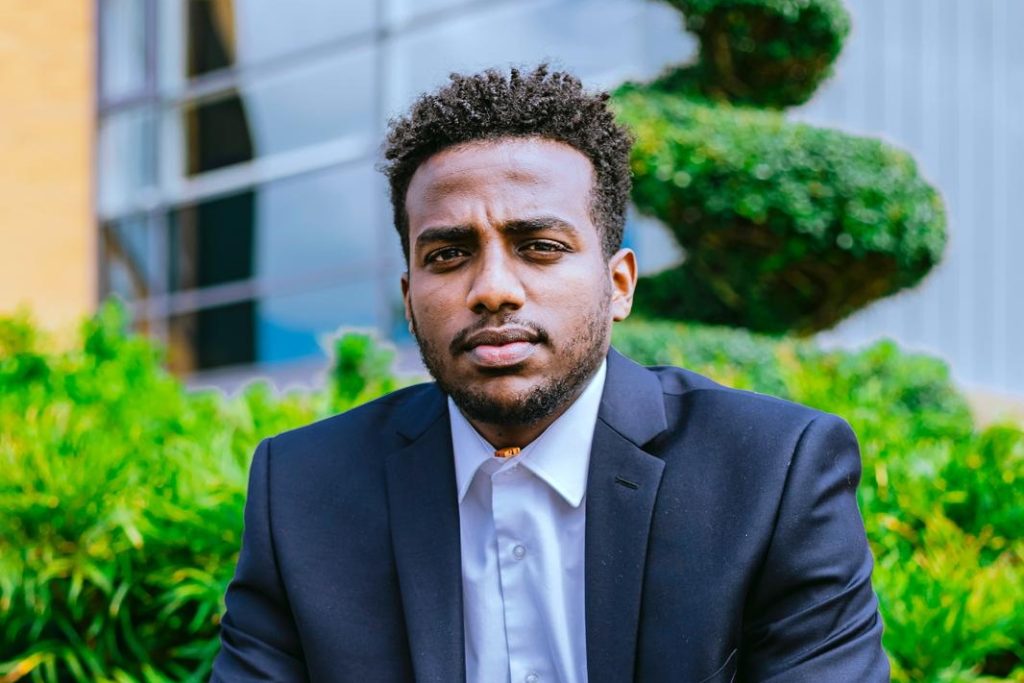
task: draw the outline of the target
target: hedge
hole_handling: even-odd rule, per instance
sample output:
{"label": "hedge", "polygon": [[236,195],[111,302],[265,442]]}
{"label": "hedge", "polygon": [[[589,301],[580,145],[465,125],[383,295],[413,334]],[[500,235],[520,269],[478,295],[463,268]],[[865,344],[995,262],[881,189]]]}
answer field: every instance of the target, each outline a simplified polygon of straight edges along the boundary
{"label": "hedge", "polygon": [[618,117],[636,134],[631,163],[634,176],[633,200],[639,210],[664,221],[687,254],[683,265],[649,278],[638,290],[638,308],[651,315],[745,327],[766,333],[810,333],[829,328],[869,302],[917,284],[941,258],[946,242],[944,207],[936,191],[922,180],[912,157],[877,140],[788,122],[776,112],[716,105],[627,86],[616,93]]}
{"label": "hedge", "polygon": [[8,683],[26,675],[31,681],[205,681],[215,652],[223,596],[237,557],[249,460],[260,438],[347,408],[395,388],[400,383],[389,373],[389,351],[360,333],[342,336],[335,343],[339,369],[326,392],[277,395],[266,383],[253,383],[232,399],[213,391],[189,392],[161,366],[162,356],[148,340],[123,334],[124,317],[116,307],[108,307],[82,327],[77,345],[59,350],[24,317],[0,319],[0,681]]}
{"label": "hedge", "polygon": [[[366,334],[348,333],[331,342],[338,359],[323,391],[279,395],[260,382],[231,397],[208,391],[188,391],[161,367],[162,355],[146,340],[122,333],[124,318],[116,308],[106,308],[84,325],[75,343],[60,347],[23,316],[0,319],[0,681],[186,681],[206,679],[216,648],[222,597],[237,557],[249,457],[260,438],[355,405],[403,384],[390,371],[391,350]],[[866,470],[859,497],[876,560],[876,579],[896,681],[1024,681],[1024,540],[1022,536],[1024,433],[1017,425],[977,430],[944,365],[930,358],[905,354],[888,342],[857,352],[824,351],[806,342],[776,340],[737,330],[665,323],[633,322],[617,327],[616,345],[643,362],[683,364],[739,387],[780,394],[845,416],[859,433]]]}
{"label": "hedge", "polygon": [[875,140],[787,121],[780,110],[807,101],[829,74],[850,30],[850,19],[840,0],[665,0],[683,13],[686,25],[701,45],[694,61],[671,66],[653,82],[623,84],[612,96],[621,120],[637,137],[632,155],[633,199],[639,210],[660,220],[671,230],[686,256],[682,265],[647,279],[639,291],[638,308],[651,316],[741,327],[772,334],[791,332],[806,335],[829,328],[871,302],[918,284],[940,259],[946,241],[944,208],[937,192],[922,178],[911,156]]}
{"label": "hedge", "polygon": [[693,64],[669,70],[653,84],[663,91],[691,93],[736,104],[781,108],[801,104],[811,97],[820,83],[828,77],[850,29],[850,18],[839,0],[666,0],[684,13],[686,28],[699,39],[698,60]]}

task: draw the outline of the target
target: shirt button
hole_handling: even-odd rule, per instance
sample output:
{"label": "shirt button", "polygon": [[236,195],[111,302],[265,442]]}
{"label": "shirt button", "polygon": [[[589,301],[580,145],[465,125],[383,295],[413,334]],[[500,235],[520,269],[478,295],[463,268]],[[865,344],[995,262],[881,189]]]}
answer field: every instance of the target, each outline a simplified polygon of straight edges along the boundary
{"label": "shirt button", "polygon": [[525,678],[525,683],[539,683],[540,677],[535,673],[529,673]]}
{"label": "shirt button", "polygon": [[[521,560],[525,556],[526,552],[526,548],[522,545],[516,545],[513,549],[513,555],[517,560]],[[536,676],[534,673],[530,675]]]}

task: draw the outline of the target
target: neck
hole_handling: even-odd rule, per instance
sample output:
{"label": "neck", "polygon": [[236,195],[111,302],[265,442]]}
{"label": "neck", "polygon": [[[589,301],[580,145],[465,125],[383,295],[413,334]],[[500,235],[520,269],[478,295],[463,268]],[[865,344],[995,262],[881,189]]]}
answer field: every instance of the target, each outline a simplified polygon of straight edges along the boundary
{"label": "neck", "polygon": [[511,447],[524,448],[538,437],[576,402],[593,380],[593,375],[581,385],[574,393],[549,415],[529,423],[499,423],[485,422],[466,416],[470,424],[496,449]]}
{"label": "neck", "polygon": [[470,423],[494,448],[518,447],[524,448],[546,430],[559,416],[565,412],[566,407],[543,419],[528,424],[518,425],[486,423],[467,418]]}

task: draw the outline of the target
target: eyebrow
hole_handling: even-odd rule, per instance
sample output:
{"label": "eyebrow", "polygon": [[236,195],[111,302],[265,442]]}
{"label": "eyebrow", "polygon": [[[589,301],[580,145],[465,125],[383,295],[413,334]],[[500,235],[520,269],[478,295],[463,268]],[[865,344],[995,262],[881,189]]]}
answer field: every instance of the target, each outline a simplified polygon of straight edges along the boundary
{"label": "eyebrow", "polygon": [[474,235],[474,230],[471,226],[465,225],[456,225],[454,226],[440,226],[426,229],[417,236],[416,241],[417,248],[423,247],[423,245],[440,242],[452,242],[465,241]]}
{"label": "eyebrow", "polygon": [[573,224],[553,216],[540,216],[513,220],[502,225],[500,229],[502,233],[517,235],[525,235],[547,230],[565,233],[571,236],[579,236],[579,231]]}
{"label": "eyebrow", "polygon": [[[551,216],[539,216],[508,221],[499,227],[499,231],[505,234],[519,236],[532,234],[543,231],[552,231],[564,233],[574,237],[579,235],[579,230],[572,224],[559,218]],[[476,231],[472,226],[466,225],[428,227],[416,237],[416,247],[420,248],[427,244],[442,242],[457,242],[469,240],[475,236]]]}

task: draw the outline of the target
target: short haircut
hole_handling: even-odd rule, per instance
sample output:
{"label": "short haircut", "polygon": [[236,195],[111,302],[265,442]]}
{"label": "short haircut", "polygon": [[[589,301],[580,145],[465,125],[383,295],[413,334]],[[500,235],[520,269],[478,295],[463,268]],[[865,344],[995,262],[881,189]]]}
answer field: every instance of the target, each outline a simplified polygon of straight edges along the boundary
{"label": "short haircut", "polygon": [[544,138],[570,145],[588,158],[594,169],[594,187],[590,199],[592,219],[599,232],[605,257],[610,258],[621,246],[631,182],[629,159],[632,137],[624,126],[617,124],[608,105],[608,92],[585,92],[579,79],[569,73],[551,70],[543,63],[528,74],[514,68],[507,74],[491,69],[472,75],[452,74],[448,83],[435,92],[423,95],[413,104],[407,115],[390,121],[384,148],[382,170],[388,178],[395,223],[407,263],[410,254],[408,217],[405,208],[406,191],[417,168],[432,155],[459,144],[508,138]]}

